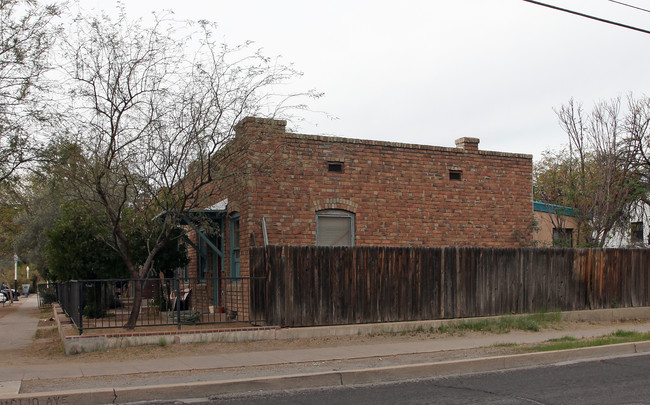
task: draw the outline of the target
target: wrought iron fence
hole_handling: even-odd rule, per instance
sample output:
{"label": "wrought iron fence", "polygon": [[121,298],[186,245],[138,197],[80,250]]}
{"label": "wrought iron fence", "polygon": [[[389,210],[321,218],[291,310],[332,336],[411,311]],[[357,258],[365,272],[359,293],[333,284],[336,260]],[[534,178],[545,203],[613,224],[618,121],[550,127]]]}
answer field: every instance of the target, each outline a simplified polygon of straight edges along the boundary
{"label": "wrought iron fence", "polygon": [[82,283],[78,281],[71,281],[66,283],[59,283],[56,289],[59,303],[71,320],[79,329],[81,333],[83,307],[83,303],[82,296],[83,298]]}
{"label": "wrought iron fence", "polygon": [[[180,329],[181,325],[223,324],[227,323],[260,324],[265,320],[252,318],[250,313],[253,297],[251,291],[264,285],[264,278],[246,277],[228,278],[224,277],[216,280],[194,278],[180,279],[174,278],[82,280],[59,283],[57,289],[58,301],[63,309],[78,329],[80,334],[86,329],[122,328],[126,326],[132,313],[136,313],[137,321],[128,327],[162,326],[175,325]],[[136,290],[141,290],[140,307],[134,310]]]}

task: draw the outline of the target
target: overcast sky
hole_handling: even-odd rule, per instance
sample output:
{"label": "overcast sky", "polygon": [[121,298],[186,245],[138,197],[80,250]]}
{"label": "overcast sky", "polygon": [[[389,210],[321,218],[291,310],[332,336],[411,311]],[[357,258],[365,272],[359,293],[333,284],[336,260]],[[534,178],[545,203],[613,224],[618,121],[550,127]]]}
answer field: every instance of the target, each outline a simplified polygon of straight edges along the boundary
{"label": "overcast sky", "polygon": [[[544,149],[560,147],[567,142],[553,110],[573,97],[590,109],[593,102],[627,94],[650,95],[650,35],[614,26],[517,0],[438,0],[418,1],[348,0],[344,1],[266,0],[123,0],[128,16],[148,16],[153,10],[172,9],[179,19],[207,19],[218,23],[222,40],[233,45],[250,39],[269,56],[282,55],[284,61],[305,72],[299,83],[303,89],[315,89],[325,93],[324,98],[310,103],[313,110],[324,111],[338,119],[332,121],[322,114],[308,114],[298,129],[303,133],[454,147],[455,138],[467,136],[481,138],[480,149],[533,154],[536,160]],[[650,12],[627,7],[608,0],[542,0],[546,3],[650,30]],[[114,11],[114,1],[81,0],[82,7]],[[631,5],[650,10],[650,0],[620,0]]]}

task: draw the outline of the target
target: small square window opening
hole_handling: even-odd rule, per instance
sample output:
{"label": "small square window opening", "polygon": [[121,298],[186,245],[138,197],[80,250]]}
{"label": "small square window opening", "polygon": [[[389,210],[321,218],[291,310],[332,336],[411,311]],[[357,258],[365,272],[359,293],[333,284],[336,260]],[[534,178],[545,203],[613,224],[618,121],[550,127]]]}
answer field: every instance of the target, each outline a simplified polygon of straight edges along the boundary
{"label": "small square window opening", "polygon": [[328,164],[328,170],[329,172],[333,172],[342,173],[343,171],[343,163],[337,162],[331,162],[329,163]]}
{"label": "small square window opening", "polygon": [[461,181],[462,179],[462,171],[458,170],[450,170],[449,173],[449,180],[456,181]]}

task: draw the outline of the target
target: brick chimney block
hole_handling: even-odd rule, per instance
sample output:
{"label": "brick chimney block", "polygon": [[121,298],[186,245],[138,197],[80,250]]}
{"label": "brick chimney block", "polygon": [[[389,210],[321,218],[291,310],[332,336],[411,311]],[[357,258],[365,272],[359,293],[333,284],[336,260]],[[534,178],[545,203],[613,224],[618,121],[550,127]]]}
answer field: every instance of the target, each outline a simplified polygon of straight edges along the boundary
{"label": "brick chimney block", "polygon": [[240,136],[253,133],[258,135],[267,134],[284,134],[286,131],[286,120],[276,120],[267,118],[247,117],[235,125],[236,136]]}
{"label": "brick chimney block", "polygon": [[464,137],[462,138],[456,139],[455,142],[457,148],[461,148],[467,150],[477,151],[480,140],[479,138]]}

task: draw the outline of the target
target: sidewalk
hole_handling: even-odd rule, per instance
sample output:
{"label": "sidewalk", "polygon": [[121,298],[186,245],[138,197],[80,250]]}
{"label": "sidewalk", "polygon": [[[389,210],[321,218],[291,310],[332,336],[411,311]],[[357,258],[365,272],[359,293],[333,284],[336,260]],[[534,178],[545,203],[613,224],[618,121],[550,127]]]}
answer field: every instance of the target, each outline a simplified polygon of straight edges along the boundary
{"label": "sidewalk", "polygon": [[[27,298],[21,297],[10,305],[18,306],[17,310],[11,312],[1,318],[0,319],[2,341],[0,350],[15,350],[28,347],[31,343],[38,326],[39,313],[38,304],[38,299],[35,294],[31,294]],[[9,304],[5,304],[8,308]]]}
{"label": "sidewalk", "polygon": [[[14,399],[35,400],[45,403],[56,396],[65,397],[66,403],[111,403],[117,397],[119,403],[151,399],[193,398],[254,389],[281,389],[384,381],[521,367],[612,355],[631,354],[650,351],[650,342],[616,345],[548,353],[514,354],[514,349],[502,345],[513,343],[520,344],[537,343],[566,336],[580,338],[606,335],[620,329],[650,332],[650,320],[639,323],[595,328],[591,327],[572,331],[517,332],[463,336],[440,336],[407,342],[355,345],[217,354],[138,361],[91,363],[68,362],[64,365],[27,365],[14,370],[0,369],[0,401]],[[37,322],[31,317],[22,315],[30,312],[29,298],[10,321],[17,322],[16,317],[30,318],[34,329]],[[0,324],[5,330],[5,320],[0,317]],[[603,314],[594,311],[592,316],[599,317]],[[19,339],[12,339],[13,344],[20,344]],[[650,319],[650,308],[647,315],[644,319]]]}

